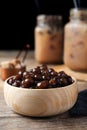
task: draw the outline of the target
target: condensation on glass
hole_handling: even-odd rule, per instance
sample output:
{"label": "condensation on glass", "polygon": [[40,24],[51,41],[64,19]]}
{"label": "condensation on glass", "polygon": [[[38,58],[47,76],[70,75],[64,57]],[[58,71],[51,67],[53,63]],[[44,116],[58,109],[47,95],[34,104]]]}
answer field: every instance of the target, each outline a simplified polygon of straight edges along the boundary
{"label": "condensation on glass", "polygon": [[75,9],[75,8],[70,10],[70,21],[65,25],[64,30],[64,62],[67,66],[73,70],[78,71],[87,72],[87,9]]}
{"label": "condensation on glass", "polygon": [[63,59],[63,33],[62,20],[62,16],[52,15],[38,15],[37,18],[37,24],[35,28],[35,58],[38,62],[43,63],[62,63]]}

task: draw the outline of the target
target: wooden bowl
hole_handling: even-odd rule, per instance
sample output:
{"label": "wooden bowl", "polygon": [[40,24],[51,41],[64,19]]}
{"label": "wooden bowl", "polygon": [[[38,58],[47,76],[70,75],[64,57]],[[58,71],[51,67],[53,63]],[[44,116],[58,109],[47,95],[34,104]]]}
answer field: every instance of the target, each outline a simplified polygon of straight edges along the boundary
{"label": "wooden bowl", "polygon": [[74,105],[76,101],[78,96],[78,92],[76,79],[73,78],[75,82],[70,85],[63,87],[59,88],[41,89],[37,89],[21,88],[15,87],[11,85],[8,84],[7,81],[9,79],[5,80],[4,87],[4,94],[5,100],[8,106],[15,112],[22,115],[36,117],[52,116],[55,115],[68,111]]}

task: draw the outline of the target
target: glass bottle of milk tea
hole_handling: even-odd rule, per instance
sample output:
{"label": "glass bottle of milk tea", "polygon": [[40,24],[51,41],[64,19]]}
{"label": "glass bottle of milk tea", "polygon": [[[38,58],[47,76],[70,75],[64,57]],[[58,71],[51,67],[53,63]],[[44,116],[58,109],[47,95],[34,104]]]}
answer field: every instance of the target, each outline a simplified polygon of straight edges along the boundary
{"label": "glass bottle of milk tea", "polygon": [[71,69],[75,71],[78,71],[87,72],[87,9],[78,9],[74,8],[70,10],[70,21],[65,25],[64,30],[64,61],[65,65],[66,65]]}
{"label": "glass bottle of milk tea", "polygon": [[62,20],[62,16],[52,15],[38,15],[37,18],[37,24],[35,28],[35,59],[40,63],[62,63],[63,59],[63,33]]}

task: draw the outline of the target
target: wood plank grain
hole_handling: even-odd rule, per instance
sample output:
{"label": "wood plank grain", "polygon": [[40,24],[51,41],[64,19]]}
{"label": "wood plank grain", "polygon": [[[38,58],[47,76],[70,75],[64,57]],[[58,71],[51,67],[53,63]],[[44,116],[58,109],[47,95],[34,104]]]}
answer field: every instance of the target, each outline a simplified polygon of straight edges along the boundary
{"label": "wood plank grain", "polygon": [[[3,82],[0,78],[0,130],[33,130],[71,130],[87,130],[87,117],[80,117],[74,118],[76,117],[70,117],[69,113],[67,112],[60,115],[50,117],[38,118],[30,117],[26,117],[19,115],[18,114],[13,112],[6,104],[4,98],[3,87],[4,89],[4,80]],[[58,71],[63,69],[67,72],[68,72],[74,76],[78,79],[79,79],[78,84],[79,91],[81,91],[85,89],[87,89],[87,82],[84,82],[87,81],[87,74],[84,74],[84,76],[81,72],[79,75],[79,77],[77,72],[75,73],[71,72],[68,68],[63,68],[66,66],[54,65],[49,65],[49,67],[52,67],[58,70]],[[29,69],[35,67],[40,64],[35,61],[34,56],[34,52],[32,51],[28,53],[27,60],[25,62],[27,65],[27,69]],[[0,51],[0,62],[2,61],[11,59],[15,57],[17,53],[17,51]],[[69,71],[66,70],[68,69]],[[82,79],[83,81],[81,81]],[[85,81],[84,80],[85,78]]]}
{"label": "wood plank grain", "polygon": [[35,118],[17,117],[19,118],[15,117],[17,118],[14,117],[0,118],[0,128],[2,128],[2,130],[25,130],[23,129],[30,130],[71,130],[69,129],[76,130],[87,130],[87,117],[80,119],[82,118],[60,118],[60,116],[55,116],[57,117],[44,118],[40,119],[42,118]]}
{"label": "wood plank grain", "polygon": [[87,73],[77,72],[70,69],[66,66],[64,64],[62,65],[58,65],[54,66],[54,69],[57,71],[63,70],[64,71],[70,75],[73,76],[78,80],[80,80],[87,81]]}

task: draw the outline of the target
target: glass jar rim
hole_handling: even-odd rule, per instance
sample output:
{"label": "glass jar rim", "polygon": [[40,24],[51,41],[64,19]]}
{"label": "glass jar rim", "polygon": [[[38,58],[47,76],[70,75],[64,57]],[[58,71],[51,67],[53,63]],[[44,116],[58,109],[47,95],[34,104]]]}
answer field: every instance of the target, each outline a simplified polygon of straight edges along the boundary
{"label": "glass jar rim", "polygon": [[50,20],[56,20],[54,19],[58,20],[62,20],[62,15],[58,15],[54,14],[56,15],[46,14],[39,14],[37,17],[37,21],[40,20],[47,20],[47,18]]}
{"label": "glass jar rim", "polygon": [[41,27],[45,25],[46,26],[48,26],[52,28],[56,28],[54,27],[58,28],[62,26],[62,16],[60,15],[49,15],[45,14],[41,14],[37,16],[37,25]]}
{"label": "glass jar rim", "polygon": [[71,8],[70,11],[70,15],[73,11],[73,13],[84,12],[86,15],[87,13],[87,8]]}
{"label": "glass jar rim", "polygon": [[77,7],[79,8],[72,8],[69,10],[81,11],[87,11],[87,8]]}
{"label": "glass jar rim", "polygon": [[86,20],[87,22],[87,9],[85,8],[71,8],[70,11],[70,19],[79,19],[85,21]]}

